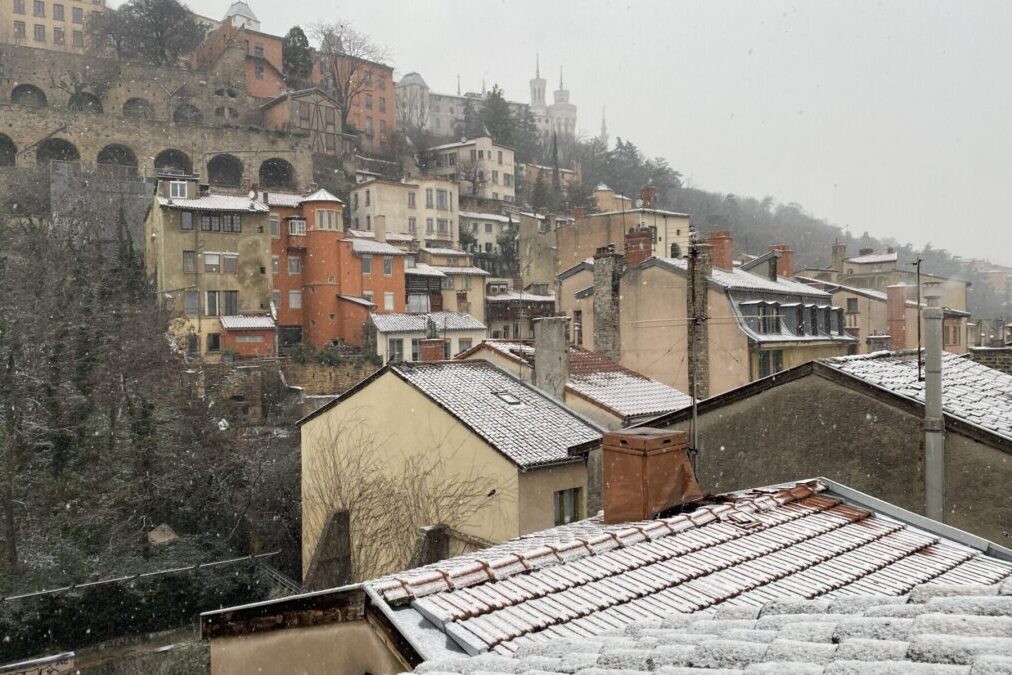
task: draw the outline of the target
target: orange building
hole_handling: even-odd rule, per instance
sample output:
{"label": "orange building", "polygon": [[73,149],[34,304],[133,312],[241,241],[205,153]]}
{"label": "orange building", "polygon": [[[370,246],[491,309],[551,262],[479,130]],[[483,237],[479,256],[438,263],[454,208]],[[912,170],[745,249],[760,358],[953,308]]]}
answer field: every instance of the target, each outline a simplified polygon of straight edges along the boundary
{"label": "orange building", "polygon": [[345,56],[336,58],[336,63],[330,63],[330,56],[317,54],[312,73],[312,84],[334,95],[336,91],[334,70],[337,70],[338,80],[345,81],[351,72],[354,83],[351,87],[355,92],[348,103],[347,123],[359,132],[361,149],[370,154],[384,154],[390,150],[390,140],[395,130],[396,120],[396,110],[393,68],[386,65]]}
{"label": "orange building", "polygon": [[405,252],[383,241],[344,238],[342,223],[343,201],[322,189],[308,196],[280,193],[264,193],[262,197],[270,208],[269,224],[272,246],[273,303],[277,318],[279,345],[282,349],[303,343],[319,348],[338,341],[356,347],[362,347],[363,327],[370,312],[405,312]]}
{"label": "orange building", "polygon": [[[245,90],[247,95],[259,98],[272,99],[282,94],[286,89],[283,71],[282,38],[226,22],[213,31],[197,49],[193,55],[195,67],[207,67],[215,63],[232,44],[241,44],[246,54]],[[224,110],[227,115],[229,110],[226,105]]]}

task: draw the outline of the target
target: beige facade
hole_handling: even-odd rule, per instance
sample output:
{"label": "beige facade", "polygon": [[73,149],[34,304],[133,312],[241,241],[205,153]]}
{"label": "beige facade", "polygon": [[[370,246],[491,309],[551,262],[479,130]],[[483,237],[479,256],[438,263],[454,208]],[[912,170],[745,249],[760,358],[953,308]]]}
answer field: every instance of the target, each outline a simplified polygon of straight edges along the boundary
{"label": "beige facade", "polygon": [[455,245],[458,240],[457,187],[455,183],[446,180],[427,178],[420,178],[411,182],[399,182],[380,179],[372,179],[358,184],[352,189],[350,213],[352,229],[375,232],[384,226],[386,232],[408,234],[423,242],[442,245]]}
{"label": "beige facade", "polygon": [[433,156],[432,165],[427,171],[436,176],[445,178],[458,183],[462,194],[512,203],[515,199],[514,153],[511,149],[494,144],[490,137],[482,137],[430,148],[426,151]]}
{"label": "beige facade", "polygon": [[513,222],[510,216],[494,213],[484,213],[469,211],[460,211],[459,216],[459,223],[460,233],[470,233],[476,239],[472,252],[479,252],[500,254],[499,237],[507,232]]}
{"label": "beige facade", "polygon": [[607,212],[632,210],[635,206],[632,198],[617,193],[606,185],[602,184],[597,186],[592,195],[597,212]]}
{"label": "beige facade", "polygon": [[[420,348],[420,341],[426,338],[425,330],[417,331],[397,331],[377,333],[376,354],[384,364],[390,360],[391,346],[391,340],[400,341],[404,361],[421,361]],[[440,333],[439,337],[445,339],[447,344],[445,356],[450,358],[478,344],[486,338],[487,329],[483,329],[445,331]]]}
{"label": "beige facade", "polygon": [[[625,236],[630,229],[647,228],[655,231],[651,251],[653,256],[679,258],[686,254],[689,241],[689,215],[653,209],[635,209],[628,211],[608,212],[589,215],[557,229],[557,251],[556,274],[565,270],[594,255],[597,249],[609,245],[614,245],[617,253],[624,253]],[[521,259],[522,268],[525,262]]]}
{"label": "beige facade", "polygon": [[[362,437],[378,439],[372,451],[379,459],[377,467],[390,476],[397,476],[410,458],[420,461],[446,481],[469,481],[478,476],[496,491],[485,507],[465,522],[452,524],[467,535],[498,543],[522,534],[553,526],[553,492],[576,487],[586,494],[587,475],[584,462],[524,471],[459,420],[392,371],[388,370],[347,397],[302,424],[303,568],[304,573],[317,544],[329,506],[319,496],[327,493],[328,453],[333,452],[337,438],[353,430]],[[370,578],[405,567],[408,561],[404,560],[394,568],[359,569],[359,577]],[[352,540],[370,535],[365,531],[353,531]]]}
{"label": "beige facade", "polygon": [[[213,195],[200,197],[196,180],[160,180],[145,226],[145,268],[158,294],[175,318],[171,327],[180,341],[180,347],[214,360],[222,355],[224,346],[220,316],[269,313],[272,294],[271,244],[267,221],[268,208],[260,202],[242,198]],[[186,197],[167,200],[173,189],[185,191]]]}
{"label": "beige facade", "polygon": [[86,27],[91,16],[105,11],[105,0],[5,0],[0,6],[0,43],[14,44],[51,50],[84,53],[87,44]]}
{"label": "beige facade", "polygon": [[469,314],[484,323],[486,316],[485,279],[488,275],[484,270],[474,267],[469,254],[450,249],[424,248],[419,251],[419,262],[434,266],[446,276],[442,281],[442,311]]}

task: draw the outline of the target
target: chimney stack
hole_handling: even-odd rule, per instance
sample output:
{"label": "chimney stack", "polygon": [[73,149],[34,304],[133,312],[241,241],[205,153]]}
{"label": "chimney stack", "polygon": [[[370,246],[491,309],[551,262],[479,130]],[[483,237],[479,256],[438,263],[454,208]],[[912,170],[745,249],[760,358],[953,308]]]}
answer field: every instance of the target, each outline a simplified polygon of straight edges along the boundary
{"label": "chimney stack", "polygon": [[730,231],[716,231],[710,233],[707,238],[706,243],[712,248],[712,263],[714,267],[729,271],[733,269],[733,240]]}
{"label": "chimney stack", "polygon": [[620,362],[621,352],[621,342],[619,317],[620,311],[619,291],[623,257],[615,252],[613,245],[597,248],[594,258],[593,283],[593,306],[594,328],[593,342],[595,351],[616,362]]}
{"label": "chimney stack", "polygon": [[928,306],[923,310],[925,347],[925,395],[924,422],[925,444],[925,513],[928,517],[944,523],[945,485],[945,429],[942,402],[942,334],[943,311],[940,305],[941,290],[939,281],[924,283],[924,297]]}
{"label": "chimney stack", "polygon": [[846,244],[834,243],[832,247],[832,261],[833,259],[832,268],[836,271],[842,273],[844,270],[844,264],[846,257]]}
{"label": "chimney stack", "polygon": [[887,324],[890,337],[889,348],[893,351],[907,348],[906,323],[906,312],[907,290],[906,285],[902,283],[886,287],[887,305]]}
{"label": "chimney stack", "polygon": [[632,267],[652,257],[653,253],[653,231],[645,227],[630,228],[625,237],[625,257],[626,265]]}
{"label": "chimney stack", "polygon": [[381,242],[386,242],[386,238],[387,232],[385,215],[376,215],[374,219],[375,236],[375,240]]}
{"label": "chimney stack", "polygon": [[791,277],[794,275],[793,258],[793,251],[789,245],[781,243],[768,246],[770,251],[779,251],[781,255],[777,260],[777,275],[780,277]]}
{"label": "chimney stack", "polygon": [[534,362],[533,385],[561,402],[564,398],[565,387],[569,377],[568,316],[539,318],[534,320]]}
{"label": "chimney stack", "polygon": [[640,198],[644,208],[651,209],[655,207],[656,201],[656,188],[651,185],[645,185],[640,192]]}
{"label": "chimney stack", "polygon": [[689,317],[695,317],[696,321],[690,321],[687,330],[691,357],[688,362],[688,379],[691,396],[692,382],[695,381],[695,397],[701,399],[708,397],[709,372],[708,363],[708,324],[706,320],[708,309],[708,283],[713,268],[711,248],[708,244],[694,244],[695,254],[690,244],[690,253],[688,261],[687,310]]}
{"label": "chimney stack", "polygon": [[874,253],[874,249],[870,248],[863,248],[859,249],[859,255],[862,256],[870,255]]}
{"label": "chimney stack", "polygon": [[427,338],[420,341],[420,358],[421,362],[432,362],[445,360],[445,340],[442,338]]}
{"label": "chimney stack", "polygon": [[603,438],[604,522],[610,524],[650,519],[669,509],[702,499],[705,495],[698,484],[686,451],[688,436],[686,432],[645,427],[608,433]]}

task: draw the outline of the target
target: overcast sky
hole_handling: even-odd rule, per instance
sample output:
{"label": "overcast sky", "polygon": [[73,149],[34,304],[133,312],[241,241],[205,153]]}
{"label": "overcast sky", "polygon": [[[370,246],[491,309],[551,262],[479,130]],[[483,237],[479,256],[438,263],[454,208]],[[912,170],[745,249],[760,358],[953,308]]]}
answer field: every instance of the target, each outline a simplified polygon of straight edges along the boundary
{"label": "overcast sky", "polygon": [[[397,77],[418,70],[433,90],[455,92],[458,73],[465,91],[500,82],[509,98],[526,102],[536,54],[553,91],[562,65],[572,101],[579,107],[579,129],[596,136],[605,105],[610,134],[631,140],[647,153],[666,157],[696,187],[797,203],[858,235],[865,231],[921,245],[928,242],[960,254],[1012,264],[1012,229],[1009,225],[1012,152],[1008,70],[1012,57],[1012,2],[892,0],[882,2],[730,0],[608,2],[591,0],[418,0],[357,2],[250,0],[265,32],[281,34],[297,22],[305,27],[320,19],[348,21],[388,47]],[[230,0],[193,0],[190,7],[203,14],[222,17]]]}

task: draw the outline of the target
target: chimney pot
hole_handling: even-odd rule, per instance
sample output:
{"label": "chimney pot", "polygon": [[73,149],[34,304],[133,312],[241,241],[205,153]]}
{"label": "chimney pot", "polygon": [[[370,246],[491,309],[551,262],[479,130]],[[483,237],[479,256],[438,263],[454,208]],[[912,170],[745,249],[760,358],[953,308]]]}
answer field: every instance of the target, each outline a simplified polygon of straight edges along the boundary
{"label": "chimney pot", "polygon": [[630,228],[625,237],[625,252],[626,264],[631,267],[637,265],[653,256],[653,232],[649,228],[641,227],[639,228]]}
{"label": "chimney pot", "polygon": [[656,201],[656,188],[650,184],[642,188],[640,192],[640,198],[643,204],[643,208],[654,208]]}
{"label": "chimney pot", "polygon": [[603,438],[604,522],[609,524],[650,519],[667,510],[705,497],[698,484],[686,451],[688,436],[686,432],[644,427],[608,433]]}
{"label": "chimney pot", "polygon": [[713,231],[708,236],[706,242],[712,249],[712,260],[713,266],[729,271],[733,269],[733,239],[730,231]]}

